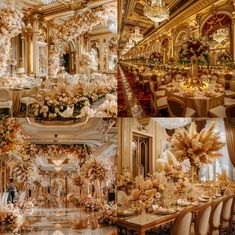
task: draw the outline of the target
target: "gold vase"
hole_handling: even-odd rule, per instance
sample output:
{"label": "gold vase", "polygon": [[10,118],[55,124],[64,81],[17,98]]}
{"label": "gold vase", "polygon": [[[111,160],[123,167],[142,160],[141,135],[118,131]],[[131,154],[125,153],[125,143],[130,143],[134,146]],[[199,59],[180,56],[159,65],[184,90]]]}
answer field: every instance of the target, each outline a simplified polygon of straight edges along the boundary
{"label": "gold vase", "polygon": [[199,181],[199,171],[200,169],[196,166],[191,166],[191,173],[192,183],[195,183]]}
{"label": "gold vase", "polygon": [[197,63],[192,63],[191,70],[191,74],[192,78],[194,78],[198,77],[198,63],[196,62]]}

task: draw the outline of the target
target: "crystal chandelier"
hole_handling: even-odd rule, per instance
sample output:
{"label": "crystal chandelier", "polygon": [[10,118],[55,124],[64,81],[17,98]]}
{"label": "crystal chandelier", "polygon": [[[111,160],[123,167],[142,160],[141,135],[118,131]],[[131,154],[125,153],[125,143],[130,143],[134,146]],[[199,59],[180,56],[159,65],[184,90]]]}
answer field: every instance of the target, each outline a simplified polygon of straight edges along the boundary
{"label": "crystal chandelier", "polygon": [[160,126],[170,130],[186,126],[187,125],[190,123],[191,123],[192,119],[190,118],[154,118],[154,122],[155,120]]}
{"label": "crystal chandelier", "polygon": [[165,3],[164,0],[147,0],[147,2],[144,8],[144,12],[145,16],[152,20],[156,25],[161,22],[167,19],[169,19],[169,10],[165,7]]}
{"label": "crystal chandelier", "polygon": [[41,3],[45,5],[50,4],[56,1],[57,0],[41,0]]}
{"label": "crystal chandelier", "polygon": [[135,29],[134,33],[131,34],[131,39],[135,41],[137,43],[143,39],[143,35],[141,34],[140,33],[140,27],[136,26]]}
{"label": "crystal chandelier", "polygon": [[213,35],[213,39],[219,43],[223,42],[228,36],[228,30],[225,28],[221,28],[217,30]]}
{"label": "crystal chandelier", "polygon": [[134,47],[135,44],[134,43],[132,39],[130,37],[129,40],[126,44],[126,47],[130,49],[130,48]]}

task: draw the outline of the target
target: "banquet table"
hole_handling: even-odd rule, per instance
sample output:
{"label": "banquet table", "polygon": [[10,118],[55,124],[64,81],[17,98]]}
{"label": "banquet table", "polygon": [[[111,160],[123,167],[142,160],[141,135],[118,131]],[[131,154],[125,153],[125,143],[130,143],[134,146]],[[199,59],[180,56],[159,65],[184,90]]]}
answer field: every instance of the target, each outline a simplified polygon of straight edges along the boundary
{"label": "banquet table", "polygon": [[[124,230],[126,229],[131,231],[135,231],[140,235],[144,235],[146,231],[150,230],[152,229],[163,225],[174,221],[180,212],[180,211],[175,213],[166,215],[160,215],[144,213],[139,215],[132,216],[124,218],[119,218],[117,224],[118,229],[120,230]],[[193,212],[196,213],[200,210],[198,209],[204,204],[202,203],[198,204],[200,205],[194,206],[193,207]],[[182,207],[181,210],[182,210],[188,207]]]}
{"label": "banquet table", "polygon": [[166,96],[172,96],[177,98],[183,101],[187,107],[195,109],[198,118],[199,117],[207,117],[209,109],[213,108],[217,106],[225,104],[224,103],[224,96],[225,96],[223,88],[218,84],[213,83],[209,83],[208,88],[204,90],[200,91],[200,90],[193,92],[185,90],[180,86],[180,82],[176,82],[168,84],[166,91]]}

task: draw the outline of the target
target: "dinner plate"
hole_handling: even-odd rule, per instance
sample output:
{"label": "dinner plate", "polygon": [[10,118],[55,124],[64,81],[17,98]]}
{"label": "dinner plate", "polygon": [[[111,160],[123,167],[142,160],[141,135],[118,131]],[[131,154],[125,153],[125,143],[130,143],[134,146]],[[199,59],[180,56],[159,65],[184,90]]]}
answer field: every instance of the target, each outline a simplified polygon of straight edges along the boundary
{"label": "dinner plate", "polygon": [[158,211],[160,210],[154,211],[154,214],[161,215],[168,215],[173,214],[177,212],[175,209],[171,209],[167,210],[162,210]]}
{"label": "dinner plate", "polygon": [[120,217],[127,217],[135,214],[135,212],[131,211],[127,211],[129,210],[125,211],[120,211],[116,214]]}

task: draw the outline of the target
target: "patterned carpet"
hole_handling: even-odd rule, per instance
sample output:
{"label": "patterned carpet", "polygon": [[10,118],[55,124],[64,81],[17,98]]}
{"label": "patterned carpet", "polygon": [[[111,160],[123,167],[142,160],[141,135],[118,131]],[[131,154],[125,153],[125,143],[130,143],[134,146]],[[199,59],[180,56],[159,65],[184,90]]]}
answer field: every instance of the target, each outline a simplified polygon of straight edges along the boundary
{"label": "patterned carpet", "polygon": [[[143,110],[143,116],[151,116],[150,97],[150,89],[148,84],[146,84],[144,88],[139,86],[138,85],[135,79],[135,76],[131,73],[124,67],[120,65],[126,79],[129,84],[131,92],[136,98],[136,103],[139,103]],[[118,95],[119,117],[125,117],[132,116],[129,111],[130,107],[129,106],[128,99],[126,99],[125,95],[126,93],[124,89],[122,77],[120,73],[120,69],[119,67],[117,76],[118,84]],[[168,113],[167,109],[163,110],[160,110],[158,114],[159,117],[169,117],[169,113]]]}
{"label": "patterned carpet", "polygon": [[[129,83],[133,93],[134,93],[144,111],[145,111],[146,115],[146,116],[150,116],[151,114],[150,101],[150,97],[149,86],[145,86],[145,89],[141,89],[140,86],[139,88],[136,82],[133,74],[129,73],[126,69],[122,67],[122,68],[127,80]],[[118,91],[120,91],[119,89]],[[120,78],[121,80],[121,77]],[[119,100],[119,97],[118,98]]]}

